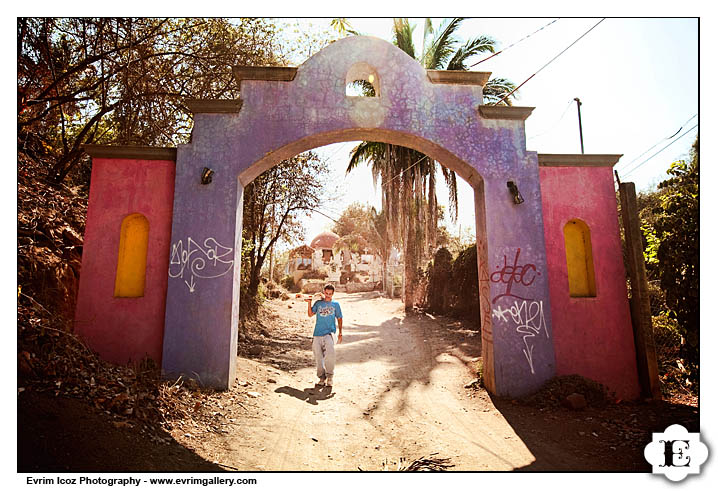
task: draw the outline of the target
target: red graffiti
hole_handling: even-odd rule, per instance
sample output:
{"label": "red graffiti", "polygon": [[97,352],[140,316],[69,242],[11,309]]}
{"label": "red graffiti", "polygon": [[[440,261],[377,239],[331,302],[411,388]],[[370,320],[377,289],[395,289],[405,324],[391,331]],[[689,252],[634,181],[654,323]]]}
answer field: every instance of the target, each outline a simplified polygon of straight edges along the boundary
{"label": "red graffiti", "polygon": [[490,302],[490,280],[488,272],[487,253],[486,243],[479,239],[477,242],[477,249],[479,260],[479,274],[480,318],[483,344],[482,350],[489,349],[489,345],[493,344],[492,326],[492,322]]}
{"label": "red graffiti", "polygon": [[521,297],[512,293],[513,283],[518,283],[524,286],[529,286],[533,284],[537,275],[540,275],[536,268],[535,264],[527,263],[529,264],[519,265],[520,248],[518,248],[515,256],[513,265],[508,264],[506,255],[504,255],[504,265],[502,269],[497,268],[496,272],[492,273],[490,278],[492,282],[506,284],[506,289],[503,293],[493,298],[492,303],[494,303],[500,298],[507,296],[517,298],[523,300],[530,300],[527,298]]}

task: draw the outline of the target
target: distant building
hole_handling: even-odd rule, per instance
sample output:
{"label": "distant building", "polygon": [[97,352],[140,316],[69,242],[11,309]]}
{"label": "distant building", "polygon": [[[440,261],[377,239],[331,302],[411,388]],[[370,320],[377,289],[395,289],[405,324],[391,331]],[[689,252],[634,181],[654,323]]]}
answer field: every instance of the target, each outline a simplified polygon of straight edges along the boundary
{"label": "distant building", "polygon": [[316,278],[324,274],[324,279],[339,286],[348,282],[359,283],[380,283],[382,276],[382,259],[366,250],[362,254],[351,252],[347,247],[336,252],[334,247],[340,236],[330,231],[326,231],[319,234],[311,241],[309,246],[302,245],[289,252],[289,260],[285,269],[285,274],[292,276],[296,285],[305,276]]}

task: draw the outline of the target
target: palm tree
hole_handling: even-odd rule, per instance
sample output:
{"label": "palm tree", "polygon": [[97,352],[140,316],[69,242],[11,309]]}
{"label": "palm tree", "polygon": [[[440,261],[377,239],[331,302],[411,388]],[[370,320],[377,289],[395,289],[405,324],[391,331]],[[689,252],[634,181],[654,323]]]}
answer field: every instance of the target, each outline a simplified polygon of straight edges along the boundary
{"label": "palm tree", "polygon": [[[382,193],[382,207],[386,212],[388,234],[392,241],[403,245],[404,272],[404,302],[406,311],[413,311],[416,277],[419,264],[435,250],[438,225],[438,205],[436,197],[436,174],[440,168],[448,187],[451,219],[455,221],[458,215],[458,201],[456,174],[418,151],[396,145],[377,142],[362,142],[352,152],[347,173],[361,163],[371,164],[375,185],[381,177]],[[495,53],[495,41],[487,36],[480,36],[461,45],[455,35],[464,18],[446,19],[435,31],[429,18],[425,22],[421,56],[417,58],[413,40],[414,28],[407,19],[394,19],[393,32],[393,43],[428,69],[467,70],[466,62],[470,57],[483,52]],[[506,79],[491,79],[484,88],[485,99],[489,102],[497,103],[516,86]],[[369,96],[373,90],[370,84],[366,83],[360,85]],[[511,105],[507,97],[501,104]],[[342,26],[348,26],[347,22],[342,18]],[[354,32],[345,27],[346,32]]]}

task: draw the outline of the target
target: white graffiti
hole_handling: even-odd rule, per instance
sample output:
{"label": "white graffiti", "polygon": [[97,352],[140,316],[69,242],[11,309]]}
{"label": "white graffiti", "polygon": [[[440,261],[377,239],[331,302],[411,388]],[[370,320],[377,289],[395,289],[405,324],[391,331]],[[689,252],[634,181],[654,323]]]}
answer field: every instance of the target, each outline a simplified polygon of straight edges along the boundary
{"label": "white graffiti", "polygon": [[232,271],[233,261],[233,249],[221,245],[212,237],[205,239],[202,246],[189,236],[186,241],[180,240],[172,245],[169,267],[169,277],[183,279],[190,293],[194,293],[196,285],[195,277],[208,279],[220,277]]}
{"label": "white graffiti", "polygon": [[543,331],[548,339],[549,335],[545,320],[542,301],[524,300],[520,302],[516,301],[508,309],[504,309],[499,305],[497,309],[493,309],[493,316],[498,320],[509,321],[506,316],[507,313],[512,321],[515,323],[517,332],[523,335],[524,346],[523,351],[528,363],[532,374],[535,374],[533,359],[534,344],[529,342]]}
{"label": "white graffiti", "polygon": [[506,319],[505,314],[510,313],[510,309],[505,310],[500,306],[499,305],[498,310],[494,308],[493,312],[493,316],[500,320],[502,320],[505,322],[509,321]]}

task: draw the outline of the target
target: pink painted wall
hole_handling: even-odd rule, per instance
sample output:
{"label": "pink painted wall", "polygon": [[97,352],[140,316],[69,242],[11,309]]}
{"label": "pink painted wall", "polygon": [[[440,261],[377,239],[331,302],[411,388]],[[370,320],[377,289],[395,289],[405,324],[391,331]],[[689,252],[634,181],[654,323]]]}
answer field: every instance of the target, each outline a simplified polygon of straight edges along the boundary
{"label": "pink painted wall", "polygon": [[[75,318],[75,330],[103,359],[120,364],[140,361],[147,356],[160,365],[162,356],[165,309],[175,173],[175,161],[93,158],[93,164],[80,280]],[[136,298],[114,298],[114,292],[121,224],[123,219],[133,213],[141,213],[149,222],[149,236],[144,297]]]}
{"label": "pink painted wall", "polygon": [[[539,171],[542,197],[554,344],[557,375],[578,374],[606,385],[621,399],[633,399],[639,396],[639,388],[634,341],[627,295],[626,278],[621,249],[616,198],[611,167],[540,167]],[[572,219],[580,219],[588,225],[591,235],[597,295],[592,298],[573,298],[569,296],[568,276],[563,231],[565,224]]]}

